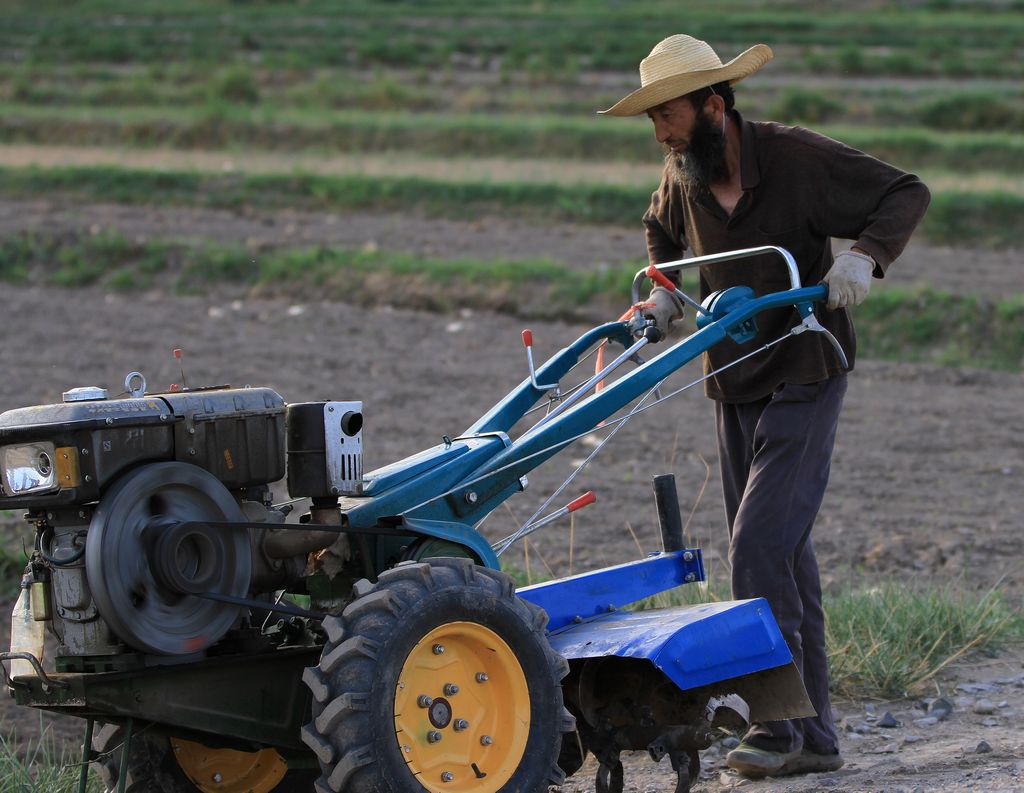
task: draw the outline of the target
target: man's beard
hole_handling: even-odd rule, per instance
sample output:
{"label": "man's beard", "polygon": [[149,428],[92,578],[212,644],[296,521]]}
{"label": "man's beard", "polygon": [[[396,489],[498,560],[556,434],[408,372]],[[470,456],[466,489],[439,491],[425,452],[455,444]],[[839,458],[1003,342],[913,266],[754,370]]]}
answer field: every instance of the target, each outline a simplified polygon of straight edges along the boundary
{"label": "man's beard", "polygon": [[666,147],[666,160],[672,180],[682,187],[694,187],[707,191],[712,184],[727,180],[729,174],[725,156],[726,142],[722,129],[714,124],[706,114],[702,113],[698,115],[686,150],[680,154],[676,154]]}

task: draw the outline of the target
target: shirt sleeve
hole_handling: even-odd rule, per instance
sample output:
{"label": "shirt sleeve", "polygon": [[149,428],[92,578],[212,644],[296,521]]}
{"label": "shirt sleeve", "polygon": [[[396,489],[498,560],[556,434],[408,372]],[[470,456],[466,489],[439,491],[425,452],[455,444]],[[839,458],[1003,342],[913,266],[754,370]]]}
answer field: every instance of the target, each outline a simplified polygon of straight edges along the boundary
{"label": "shirt sleeve", "polygon": [[[649,264],[659,264],[681,259],[687,247],[685,237],[682,231],[683,225],[680,208],[674,207],[667,177],[663,176],[660,186],[652,195],[650,204],[643,217],[643,221]],[[679,284],[679,275],[676,273],[671,276],[673,281]],[[673,217],[673,211],[680,217]]]}
{"label": "shirt sleeve", "polygon": [[822,203],[822,231],[829,236],[854,240],[856,246],[871,255],[877,264],[874,275],[882,278],[891,262],[900,255],[930,202],[930,191],[919,178],[869,155],[833,141],[833,151],[828,152],[829,162],[827,186]]}

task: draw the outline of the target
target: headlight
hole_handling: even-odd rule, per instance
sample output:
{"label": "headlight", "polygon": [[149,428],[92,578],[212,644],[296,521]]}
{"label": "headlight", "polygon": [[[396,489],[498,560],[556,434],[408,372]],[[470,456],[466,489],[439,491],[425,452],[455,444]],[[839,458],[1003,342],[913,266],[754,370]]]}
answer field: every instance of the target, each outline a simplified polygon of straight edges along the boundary
{"label": "headlight", "polygon": [[10,496],[49,491],[57,488],[56,455],[54,444],[46,442],[7,446],[0,448],[0,472],[2,472],[2,482],[5,493]]}

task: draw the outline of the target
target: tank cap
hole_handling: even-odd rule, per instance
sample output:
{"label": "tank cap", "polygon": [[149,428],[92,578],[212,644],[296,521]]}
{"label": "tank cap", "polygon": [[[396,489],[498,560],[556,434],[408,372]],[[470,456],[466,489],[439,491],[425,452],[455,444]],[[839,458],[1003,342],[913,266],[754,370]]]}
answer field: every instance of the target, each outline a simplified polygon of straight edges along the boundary
{"label": "tank cap", "polygon": [[96,386],[88,386],[86,387],[77,387],[63,393],[63,400],[65,403],[70,402],[95,401],[107,399],[108,393],[106,389]]}

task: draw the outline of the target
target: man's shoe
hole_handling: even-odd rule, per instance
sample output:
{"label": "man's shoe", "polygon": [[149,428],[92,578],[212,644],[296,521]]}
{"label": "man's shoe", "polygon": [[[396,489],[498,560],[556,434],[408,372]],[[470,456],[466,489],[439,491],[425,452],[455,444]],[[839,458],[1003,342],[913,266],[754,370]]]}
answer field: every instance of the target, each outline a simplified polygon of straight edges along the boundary
{"label": "man's shoe", "polygon": [[758,779],[767,776],[776,776],[780,774],[788,763],[798,759],[802,753],[800,749],[788,753],[776,752],[762,749],[744,742],[727,754],[726,759],[727,765],[742,775],[752,779]]}
{"label": "man's shoe", "polygon": [[802,749],[787,753],[768,751],[742,742],[738,747],[727,754],[726,761],[728,766],[744,776],[753,779],[758,779],[768,776],[783,776],[796,774],[828,772],[837,770],[843,766],[844,761],[840,754],[820,754],[807,749]]}
{"label": "man's shoe", "polygon": [[786,762],[781,770],[775,774],[779,776],[792,774],[829,772],[839,770],[844,764],[844,760],[839,753],[820,754],[805,747],[796,758]]}

